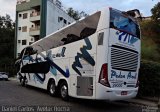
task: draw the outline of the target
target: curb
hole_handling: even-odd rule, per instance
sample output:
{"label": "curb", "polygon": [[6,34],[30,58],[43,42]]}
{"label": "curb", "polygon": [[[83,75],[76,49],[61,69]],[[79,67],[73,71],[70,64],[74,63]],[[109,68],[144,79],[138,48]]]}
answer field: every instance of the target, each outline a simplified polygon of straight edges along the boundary
{"label": "curb", "polygon": [[124,100],[124,102],[128,103],[141,105],[144,106],[157,107],[158,107],[158,102],[152,102],[147,100],[137,99],[132,99],[128,100]]}
{"label": "curb", "polygon": [[140,97],[138,98],[137,96],[137,99],[140,99],[153,102],[158,102],[159,100],[159,98],[157,97]]}
{"label": "curb", "polygon": [[17,81],[17,78],[15,77],[10,77],[9,80],[13,81]]}

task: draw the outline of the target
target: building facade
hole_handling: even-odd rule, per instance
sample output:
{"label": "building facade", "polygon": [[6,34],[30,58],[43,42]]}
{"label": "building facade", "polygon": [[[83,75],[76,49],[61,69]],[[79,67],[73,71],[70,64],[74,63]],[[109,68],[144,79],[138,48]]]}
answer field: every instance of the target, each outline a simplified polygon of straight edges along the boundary
{"label": "building facade", "polygon": [[74,19],[72,18],[63,10],[61,2],[58,0],[19,0],[17,1],[16,10],[16,25],[15,52],[15,57],[17,57],[19,56],[21,51],[27,46],[48,35],[73,22],[74,22]]}

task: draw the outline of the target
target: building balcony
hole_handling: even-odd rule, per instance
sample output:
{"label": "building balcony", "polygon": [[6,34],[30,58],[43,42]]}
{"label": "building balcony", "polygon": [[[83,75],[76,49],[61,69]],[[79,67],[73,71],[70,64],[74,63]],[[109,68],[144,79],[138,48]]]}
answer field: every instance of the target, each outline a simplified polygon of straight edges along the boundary
{"label": "building balcony", "polygon": [[19,12],[23,11],[27,11],[34,8],[31,7],[40,7],[41,5],[41,0],[17,0],[16,11]]}
{"label": "building balcony", "polygon": [[30,21],[32,22],[36,21],[40,21],[40,12],[33,12],[35,13],[31,13],[30,16]]}
{"label": "building balcony", "polygon": [[28,2],[30,2],[30,0],[17,0],[17,5],[22,4]]}
{"label": "building balcony", "polygon": [[30,28],[30,32],[28,33],[32,36],[35,36],[40,35],[40,26],[37,26]]}

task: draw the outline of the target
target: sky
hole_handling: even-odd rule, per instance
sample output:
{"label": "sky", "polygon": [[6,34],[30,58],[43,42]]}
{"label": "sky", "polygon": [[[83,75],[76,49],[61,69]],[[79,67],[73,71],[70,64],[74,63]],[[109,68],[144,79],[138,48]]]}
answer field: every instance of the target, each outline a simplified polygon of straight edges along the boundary
{"label": "sky", "polygon": [[[139,9],[143,16],[151,16],[151,8],[153,8],[160,0],[60,0],[65,8],[73,7],[74,10],[83,11],[89,14],[98,10],[105,7],[112,7],[118,9],[122,11],[125,11],[135,9]],[[9,14],[10,15],[12,20],[14,21],[15,19],[16,5],[16,1],[18,0],[0,0],[0,15],[3,16],[7,14]]]}

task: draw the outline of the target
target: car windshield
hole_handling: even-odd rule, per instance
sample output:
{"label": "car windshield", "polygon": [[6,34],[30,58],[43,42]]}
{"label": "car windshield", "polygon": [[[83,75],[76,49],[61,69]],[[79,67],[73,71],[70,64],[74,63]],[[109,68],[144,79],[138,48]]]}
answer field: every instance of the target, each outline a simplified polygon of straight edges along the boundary
{"label": "car windshield", "polygon": [[110,27],[121,31],[126,32],[135,36],[136,37],[140,38],[140,33],[139,28],[136,22],[134,22],[131,18],[119,11],[118,11],[111,9],[110,12]]}

